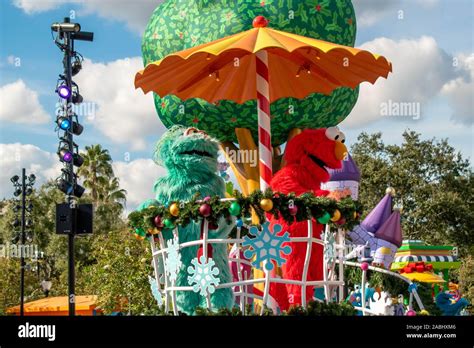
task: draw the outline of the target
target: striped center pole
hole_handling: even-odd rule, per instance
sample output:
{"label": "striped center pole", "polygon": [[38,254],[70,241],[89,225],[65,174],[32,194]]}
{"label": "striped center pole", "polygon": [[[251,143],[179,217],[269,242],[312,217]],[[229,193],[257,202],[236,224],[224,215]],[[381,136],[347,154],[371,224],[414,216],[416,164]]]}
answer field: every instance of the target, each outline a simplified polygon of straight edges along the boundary
{"label": "striped center pole", "polygon": [[271,135],[270,103],[269,86],[268,53],[264,50],[263,50],[256,53],[256,87],[257,95],[258,117],[259,152],[260,187],[261,190],[263,191],[270,186],[270,182],[272,178],[272,158]]}

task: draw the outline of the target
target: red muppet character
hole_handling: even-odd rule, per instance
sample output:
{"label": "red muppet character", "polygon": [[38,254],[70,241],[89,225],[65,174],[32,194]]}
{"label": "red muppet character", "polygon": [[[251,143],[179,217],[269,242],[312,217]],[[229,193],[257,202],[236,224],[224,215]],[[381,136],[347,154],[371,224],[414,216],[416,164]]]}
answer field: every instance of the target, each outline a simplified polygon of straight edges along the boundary
{"label": "red muppet character", "polygon": [[[347,154],[347,149],[344,144],[345,136],[336,126],[325,129],[307,129],[290,140],[287,145],[284,158],[286,162],[285,166],[274,176],[271,182],[271,188],[276,192],[287,194],[292,192],[299,196],[304,193],[311,192],[317,196],[325,196],[330,192],[320,189],[320,184],[329,180],[330,176],[326,168],[339,169],[342,165],[341,161]],[[287,258],[287,262],[282,266],[282,279],[301,280],[306,254],[307,243],[299,242],[291,242],[292,252]],[[285,310],[292,306],[301,305],[302,289],[299,285],[272,283],[270,289],[270,294],[278,303],[281,310]],[[313,243],[307,277],[307,281],[323,280],[323,245]],[[282,225],[282,233],[288,231],[291,237],[307,237],[307,221],[298,222],[288,225],[282,218],[276,219],[272,216],[270,219],[271,225],[277,223]],[[323,229],[322,225],[313,220],[313,237],[319,238]],[[309,286],[306,291],[307,302],[313,298],[313,287]]]}

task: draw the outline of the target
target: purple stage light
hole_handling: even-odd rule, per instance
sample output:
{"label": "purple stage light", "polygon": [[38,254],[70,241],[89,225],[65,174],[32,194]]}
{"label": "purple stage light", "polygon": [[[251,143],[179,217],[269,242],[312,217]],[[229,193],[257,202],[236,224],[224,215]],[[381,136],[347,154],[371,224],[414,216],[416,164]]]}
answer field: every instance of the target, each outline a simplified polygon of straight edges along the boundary
{"label": "purple stage light", "polygon": [[64,99],[68,99],[69,98],[71,94],[71,90],[68,86],[64,85],[62,85],[57,88],[57,92],[60,97]]}
{"label": "purple stage light", "polygon": [[71,162],[73,158],[72,154],[70,152],[66,152],[63,156],[63,160],[67,162]]}
{"label": "purple stage light", "polygon": [[68,150],[63,148],[63,149],[60,150],[59,153],[58,153],[62,161],[69,163],[70,162],[73,160],[73,154],[69,151]]}

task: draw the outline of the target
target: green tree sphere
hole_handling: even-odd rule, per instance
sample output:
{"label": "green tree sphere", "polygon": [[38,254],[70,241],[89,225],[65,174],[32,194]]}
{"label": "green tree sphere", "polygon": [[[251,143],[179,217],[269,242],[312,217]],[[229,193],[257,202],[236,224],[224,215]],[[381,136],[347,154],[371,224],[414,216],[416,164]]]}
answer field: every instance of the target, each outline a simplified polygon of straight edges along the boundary
{"label": "green tree sphere", "polygon": [[[240,32],[251,29],[253,19],[260,14],[269,20],[269,26],[275,29],[354,47],[356,32],[356,23],[354,9],[350,0],[268,0],[262,1],[236,0],[168,0],[157,7],[151,17],[143,37],[142,48],[144,64],[159,60],[169,54]],[[221,141],[236,141],[234,128],[250,128],[255,141],[258,135],[256,100],[240,104],[230,101],[222,101],[215,105],[200,99],[191,99],[184,101],[175,96],[166,96],[162,98],[155,94],[154,99],[157,112],[164,125],[168,128],[175,124],[193,126],[206,131]],[[286,141],[289,131],[293,128],[313,128],[334,126],[342,121],[352,109],[358,97],[358,89],[338,88],[330,95],[312,94],[303,99],[283,98],[271,104],[272,126],[272,140],[274,147]]]}

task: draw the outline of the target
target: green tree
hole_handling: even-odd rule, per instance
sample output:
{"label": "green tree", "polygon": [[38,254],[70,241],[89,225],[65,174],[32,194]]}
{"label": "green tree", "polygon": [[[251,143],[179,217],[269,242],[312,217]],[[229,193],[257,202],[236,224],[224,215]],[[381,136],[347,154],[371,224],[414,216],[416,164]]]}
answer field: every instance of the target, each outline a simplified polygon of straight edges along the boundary
{"label": "green tree", "polygon": [[431,244],[446,244],[458,246],[462,256],[470,253],[474,242],[474,212],[473,201],[474,193],[472,183],[473,174],[469,162],[449,144],[447,139],[438,140],[434,139],[422,140],[420,134],[412,131],[404,131],[402,145],[387,145],[382,142],[380,133],[373,134],[361,133],[352,148],[351,154],[361,170],[360,201],[364,203],[367,212],[377,204],[384,194],[387,186],[393,186],[397,193],[395,199],[403,204],[402,227],[404,238],[411,239],[421,239]]}
{"label": "green tree", "polygon": [[138,241],[132,238],[127,228],[122,228],[110,232],[108,235],[100,234],[93,239],[91,253],[96,257],[96,262],[82,269],[78,289],[84,293],[93,293],[98,295],[101,308],[107,313],[119,310],[132,315],[149,314],[155,314],[159,311],[156,302],[152,297],[148,277],[152,273],[151,260],[151,252],[147,241]]}
{"label": "green tree", "polygon": [[108,185],[110,180],[114,175],[111,163],[112,159],[107,149],[103,149],[101,145],[98,144],[85,147],[85,152],[81,154],[84,159],[84,164],[78,169],[78,176],[83,178],[84,187],[89,190],[93,202],[96,203],[99,201],[99,196],[104,187]]}

